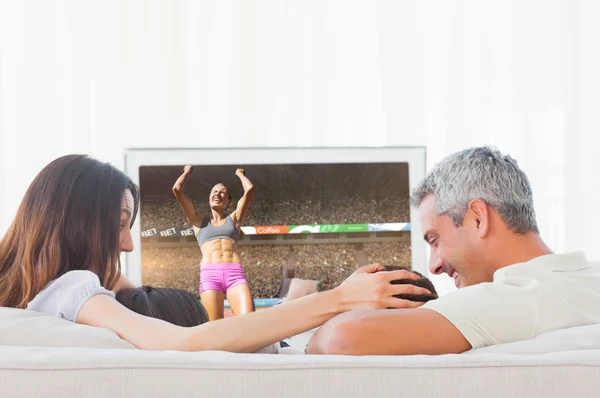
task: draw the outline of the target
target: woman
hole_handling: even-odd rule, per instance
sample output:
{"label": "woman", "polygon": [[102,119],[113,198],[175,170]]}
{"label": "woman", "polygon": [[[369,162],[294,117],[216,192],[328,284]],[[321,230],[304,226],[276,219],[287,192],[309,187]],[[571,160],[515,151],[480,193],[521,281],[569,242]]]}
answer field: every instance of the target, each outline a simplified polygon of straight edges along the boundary
{"label": "woman", "polygon": [[186,351],[223,350],[235,352],[254,352],[261,348],[321,325],[339,313],[355,309],[415,307],[419,304],[396,298],[394,294],[411,293],[427,293],[426,289],[408,285],[391,285],[390,280],[412,277],[407,270],[372,274],[382,268],[378,265],[365,266],[354,273],[340,286],[326,292],[317,293],[262,311],[206,323],[193,327],[180,327],[158,319],[144,316],[131,311],[115,300],[115,291],[131,284],[120,274],[120,253],[133,251],[131,229],[139,204],[138,189],[124,174],[110,165],[81,155],[70,155],[55,159],[38,174],[28,189],[12,223],[0,244],[0,306],[30,309],[82,324],[110,329],[137,348],[148,350],[177,350]]}
{"label": "woman", "polygon": [[237,169],[235,173],[241,181],[245,193],[238,202],[236,209],[229,215],[224,215],[232,203],[232,198],[226,186],[220,183],[213,187],[209,196],[209,205],[211,209],[211,216],[201,219],[198,215],[191,200],[184,194],[184,185],[188,176],[192,174],[193,167],[189,165],[184,167],[184,171],[174,184],[173,191],[193,229],[202,253],[200,276],[199,291],[202,302],[207,310],[211,321],[223,318],[225,295],[236,315],[243,314],[254,311],[254,305],[248,285],[236,247],[240,237],[241,226],[254,193],[254,187],[250,181],[245,175],[243,169]]}

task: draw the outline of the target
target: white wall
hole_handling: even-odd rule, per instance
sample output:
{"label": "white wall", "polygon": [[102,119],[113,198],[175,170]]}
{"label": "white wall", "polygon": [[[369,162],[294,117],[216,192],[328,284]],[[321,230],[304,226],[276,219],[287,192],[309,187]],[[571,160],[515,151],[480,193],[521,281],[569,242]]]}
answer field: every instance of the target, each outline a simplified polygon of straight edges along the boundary
{"label": "white wall", "polygon": [[74,152],[87,153],[122,167],[125,147],[242,146],[342,146],[427,145],[429,166],[451,152],[472,145],[493,144],[514,155],[531,177],[542,234],[555,250],[585,249],[591,257],[600,260],[600,245],[595,244],[600,217],[596,205],[600,192],[596,169],[600,80],[597,75],[600,65],[598,48],[600,4],[592,0],[527,0],[501,1],[474,0],[406,2],[396,1],[152,1],[113,0],[44,2],[0,0],[0,232],[6,230],[31,179],[46,163],[60,155]]}

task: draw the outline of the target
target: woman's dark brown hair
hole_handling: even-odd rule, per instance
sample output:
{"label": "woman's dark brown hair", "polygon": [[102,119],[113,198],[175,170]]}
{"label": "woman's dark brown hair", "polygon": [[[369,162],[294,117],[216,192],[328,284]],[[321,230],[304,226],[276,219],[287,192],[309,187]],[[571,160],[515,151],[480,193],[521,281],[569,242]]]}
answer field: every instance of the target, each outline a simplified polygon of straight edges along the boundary
{"label": "woman's dark brown hair", "polygon": [[156,288],[149,286],[144,286],[137,288],[124,288],[119,290],[116,295],[116,300],[126,307],[135,312],[142,315],[163,320],[176,325],[184,327],[191,327],[199,325],[209,321],[208,313],[196,297],[184,290],[171,288]]}
{"label": "woman's dark brown hair", "polygon": [[98,275],[102,285],[108,289],[113,288],[120,274],[119,245],[121,206],[123,195],[126,189],[130,190],[135,201],[131,221],[132,226],[139,206],[139,190],[126,175],[108,163],[104,163],[83,155],[69,155],[58,158],[49,164],[37,175],[27,191],[14,219],[7,232],[0,242],[0,306],[23,308],[51,281],[72,270],[89,270]]}

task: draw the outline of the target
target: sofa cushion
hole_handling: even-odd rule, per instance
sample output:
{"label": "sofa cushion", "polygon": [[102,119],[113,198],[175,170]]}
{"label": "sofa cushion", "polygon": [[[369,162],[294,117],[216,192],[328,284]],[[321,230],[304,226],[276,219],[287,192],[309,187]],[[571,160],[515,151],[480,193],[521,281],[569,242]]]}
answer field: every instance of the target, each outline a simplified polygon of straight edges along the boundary
{"label": "sofa cushion", "polygon": [[167,351],[120,350],[56,347],[0,347],[0,397],[38,397],[59,396],[63,398],[152,397],[284,397],[288,398],[325,397],[456,397],[590,397],[597,396],[600,389],[600,351],[579,351],[530,356],[494,354],[425,356],[375,356],[269,355],[238,354],[211,351],[194,353]]}
{"label": "sofa cushion", "polygon": [[0,345],[11,346],[74,347],[99,348],[118,348],[131,349],[135,347],[121,338],[111,330],[78,324],[59,318],[28,310],[0,307]]}

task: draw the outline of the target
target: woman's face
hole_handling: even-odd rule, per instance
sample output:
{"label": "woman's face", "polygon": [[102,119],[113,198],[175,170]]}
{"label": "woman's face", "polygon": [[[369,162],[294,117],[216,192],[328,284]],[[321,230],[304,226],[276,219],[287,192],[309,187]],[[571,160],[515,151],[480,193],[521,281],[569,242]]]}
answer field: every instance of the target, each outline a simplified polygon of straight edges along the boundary
{"label": "woman's face", "polygon": [[222,184],[216,184],[212,189],[209,198],[209,204],[212,209],[221,209],[223,210],[228,208],[230,204],[229,195],[227,188]]}
{"label": "woman's face", "polygon": [[120,222],[120,233],[119,248],[121,252],[132,252],[134,248],[130,225],[134,209],[134,201],[133,196],[130,190],[126,189],[123,195],[121,203]]}

